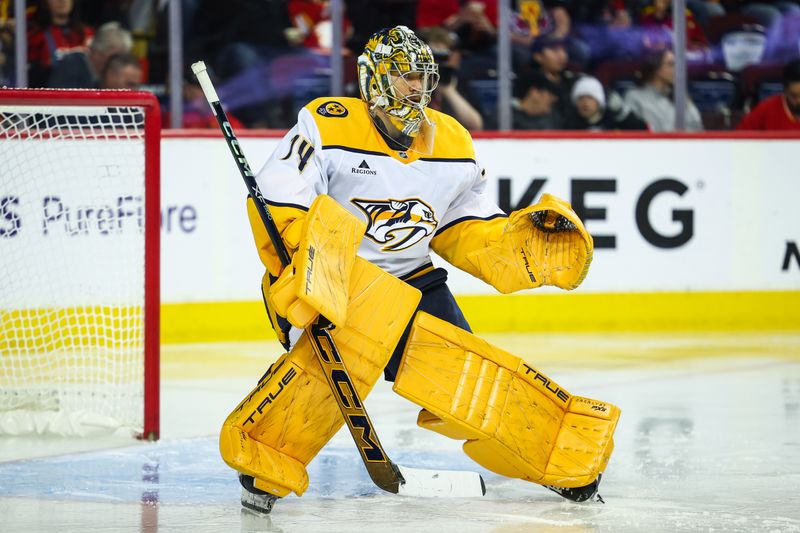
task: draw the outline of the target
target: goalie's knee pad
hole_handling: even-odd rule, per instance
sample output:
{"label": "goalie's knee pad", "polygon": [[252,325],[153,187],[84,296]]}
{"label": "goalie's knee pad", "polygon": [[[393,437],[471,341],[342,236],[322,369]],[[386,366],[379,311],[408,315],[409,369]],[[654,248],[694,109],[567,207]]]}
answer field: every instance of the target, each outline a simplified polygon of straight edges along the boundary
{"label": "goalie's knee pad", "polygon": [[[293,492],[300,495],[306,490],[309,481],[305,467],[344,423],[336,401],[308,338],[303,336],[288,354],[284,354],[271,368],[254,389],[225,420],[220,436],[220,452],[226,463],[239,472],[254,477],[254,488],[281,497]],[[375,384],[414,311],[419,300],[420,292],[359,257],[351,274],[345,325],[330,332],[360,397],[364,398]]]}
{"label": "goalie's knee pad", "polygon": [[489,344],[474,335],[424,313],[419,313],[414,321],[394,387],[396,392],[423,407],[418,419],[420,426],[458,440],[466,440],[463,451],[479,464],[499,474],[529,480],[540,484],[566,488],[582,487],[591,484],[605,468],[613,448],[613,435],[620,413],[618,408],[608,403],[571,395],[546,376],[519,358]]}

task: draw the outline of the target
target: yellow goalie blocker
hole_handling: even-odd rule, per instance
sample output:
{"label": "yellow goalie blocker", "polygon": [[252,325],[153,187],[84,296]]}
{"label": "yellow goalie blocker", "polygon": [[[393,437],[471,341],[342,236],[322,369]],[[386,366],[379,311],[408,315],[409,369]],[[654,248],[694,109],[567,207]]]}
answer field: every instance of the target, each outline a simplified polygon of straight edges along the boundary
{"label": "yellow goalie blocker", "polygon": [[613,448],[613,434],[621,412],[617,407],[605,402],[571,395],[545,375],[519,358],[489,344],[474,335],[421,311],[414,321],[394,385],[394,391],[422,407],[418,420],[420,426],[458,440],[466,440],[463,448],[466,454],[482,466],[499,474],[565,489],[583,487],[595,481],[605,468]]}

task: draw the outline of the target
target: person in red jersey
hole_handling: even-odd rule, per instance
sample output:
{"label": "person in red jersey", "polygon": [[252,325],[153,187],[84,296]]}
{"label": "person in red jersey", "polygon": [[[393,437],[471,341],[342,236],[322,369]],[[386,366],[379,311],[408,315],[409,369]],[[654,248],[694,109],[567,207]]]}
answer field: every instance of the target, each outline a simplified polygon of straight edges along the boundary
{"label": "person in red jersey", "polygon": [[741,121],[736,129],[743,130],[795,130],[800,131],[800,60],[794,60],[786,65],[783,72],[783,83],[784,89],[782,93],[774,95],[762,101],[747,115]]}
{"label": "person in red jersey", "polygon": [[37,10],[28,33],[29,82],[31,87],[40,87],[45,85],[53,65],[65,55],[72,52],[86,52],[94,35],[94,29],[82,23],[73,0],[43,0],[37,4]]}

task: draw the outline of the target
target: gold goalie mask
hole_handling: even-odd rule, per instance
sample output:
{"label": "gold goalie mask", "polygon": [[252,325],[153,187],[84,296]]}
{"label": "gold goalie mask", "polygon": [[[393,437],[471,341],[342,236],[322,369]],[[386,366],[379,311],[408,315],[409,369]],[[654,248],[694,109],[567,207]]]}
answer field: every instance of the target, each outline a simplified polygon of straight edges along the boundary
{"label": "gold goalie mask", "polygon": [[384,121],[394,128],[400,139],[390,131],[384,131],[403,144],[401,139],[405,138],[409,145],[419,136],[424,137],[423,151],[428,151],[432,144],[433,124],[426,115],[425,110],[438,83],[439,78],[438,67],[435,63],[431,49],[408,28],[404,26],[382,29],[371,37],[358,59],[358,74],[361,97],[368,103],[371,112],[382,113]]}

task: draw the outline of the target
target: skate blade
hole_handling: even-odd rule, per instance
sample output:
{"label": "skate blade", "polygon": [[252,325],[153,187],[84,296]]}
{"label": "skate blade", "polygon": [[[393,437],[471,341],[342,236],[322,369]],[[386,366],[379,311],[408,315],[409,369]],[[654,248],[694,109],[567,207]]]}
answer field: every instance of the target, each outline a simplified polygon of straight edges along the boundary
{"label": "skate blade", "polygon": [[262,495],[254,494],[244,489],[242,489],[241,503],[243,507],[255,512],[266,515],[270,513],[273,507],[275,502],[278,498],[274,496],[266,494]]}

